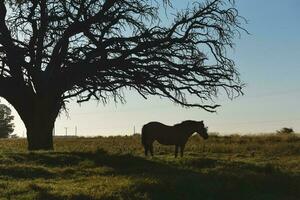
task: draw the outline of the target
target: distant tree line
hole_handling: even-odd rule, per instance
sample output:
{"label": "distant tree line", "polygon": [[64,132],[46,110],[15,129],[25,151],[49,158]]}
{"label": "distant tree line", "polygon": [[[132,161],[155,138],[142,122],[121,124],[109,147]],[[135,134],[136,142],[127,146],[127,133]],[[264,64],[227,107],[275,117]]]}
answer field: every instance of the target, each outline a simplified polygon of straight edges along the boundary
{"label": "distant tree line", "polygon": [[285,127],[281,128],[281,129],[276,131],[278,135],[279,134],[290,134],[294,133],[294,132],[293,128],[290,128]]}
{"label": "distant tree line", "polygon": [[14,129],[14,124],[13,122],[14,116],[11,115],[11,109],[7,106],[4,104],[0,104],[0,138],[7,138],[13,133]]}

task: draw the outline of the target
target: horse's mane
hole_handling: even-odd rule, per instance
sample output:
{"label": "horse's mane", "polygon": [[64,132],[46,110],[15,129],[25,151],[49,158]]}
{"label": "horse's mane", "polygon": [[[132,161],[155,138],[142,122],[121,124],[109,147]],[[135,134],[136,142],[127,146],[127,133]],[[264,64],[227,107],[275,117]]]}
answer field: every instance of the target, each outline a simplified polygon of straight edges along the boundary
{"label": "horse's mane", "polygon": [[180,123],[175,124],[174,127],[183,126],[188,126],[192,124],[195,124],[196,121],[192,120],[186,120],[184,121],[183,121]]}

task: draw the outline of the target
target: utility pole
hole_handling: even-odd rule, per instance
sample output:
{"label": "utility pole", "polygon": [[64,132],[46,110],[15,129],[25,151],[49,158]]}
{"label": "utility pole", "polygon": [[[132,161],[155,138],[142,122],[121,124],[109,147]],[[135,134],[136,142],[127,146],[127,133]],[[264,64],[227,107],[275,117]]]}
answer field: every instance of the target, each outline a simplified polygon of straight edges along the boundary
{"label": "utility pole", "polygon": [[77,126],[75,126],[75,136],[77,136]]}
{"label": "utility pole", "polygon": [[65,136],[67,136],[68,127],[64,127],[65,129]]}

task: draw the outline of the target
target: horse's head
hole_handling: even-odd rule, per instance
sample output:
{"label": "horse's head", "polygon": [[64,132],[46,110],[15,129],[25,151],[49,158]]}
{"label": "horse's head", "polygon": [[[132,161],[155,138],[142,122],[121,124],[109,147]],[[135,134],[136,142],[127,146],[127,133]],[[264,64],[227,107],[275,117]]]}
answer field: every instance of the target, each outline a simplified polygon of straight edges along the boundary
{"label": "horse's head", "polygon": [[207,139],[208,139],[208,128],[204,126],[204,125],[203,121],[199,121],[201,122],[197,122],[197,131],[196,131],[202,138]]}

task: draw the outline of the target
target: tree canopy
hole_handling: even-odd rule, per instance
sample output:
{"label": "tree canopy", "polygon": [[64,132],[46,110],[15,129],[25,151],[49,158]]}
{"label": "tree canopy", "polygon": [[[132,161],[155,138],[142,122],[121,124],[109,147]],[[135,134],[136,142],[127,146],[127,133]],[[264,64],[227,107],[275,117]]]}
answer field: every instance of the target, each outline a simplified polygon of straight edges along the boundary
{"label": "tree canopy", "polygon": [[[242,94],[243,84],[240,79],[233,60],[228,57],[227,49],[232,48],[234,38],[240,35],[240,31],[245,31],[242,26],[244,19],[239,15],[233,0],[218,0],[196,1],[184,10],[176,10],[172,5],[172,0],[38,0],[21,0],[17,2],[0,0],[0,95],[8,100],[18,111],[26,126],[32,128],[33,121],[50,120],[43,117],[38,119],[35,115],[48,116],[54,122],[58,112],[70,98],[76,98],[78,102],[88,101],[92,98],[105,102],[110,98],[124,101],[124,89],[133,89],[146,99],[148,95],[155,95],[163,97],[183,106],[190,107],[198,107],[213,113],[219,105],[213,102],[222,89],[230,98]],[[190,95],[198,98],[196,102],[189,101]],[[28,104],[17,99],[27,99]],[[161,2],[165,10],[160,7]]]}

